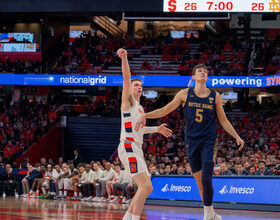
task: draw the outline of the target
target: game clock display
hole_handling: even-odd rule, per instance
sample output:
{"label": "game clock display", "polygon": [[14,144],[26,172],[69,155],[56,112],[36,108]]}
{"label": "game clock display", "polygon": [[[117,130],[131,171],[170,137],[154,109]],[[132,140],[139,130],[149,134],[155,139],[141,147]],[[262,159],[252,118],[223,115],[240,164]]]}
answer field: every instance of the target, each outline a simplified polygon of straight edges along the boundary
{"label": "game clock display", "polygon": [[216,0],[164,0],[164,4],[163,9],[164,12],[280,12],[280,0],[231,0],[227,1],[227,0],[222,1]]}

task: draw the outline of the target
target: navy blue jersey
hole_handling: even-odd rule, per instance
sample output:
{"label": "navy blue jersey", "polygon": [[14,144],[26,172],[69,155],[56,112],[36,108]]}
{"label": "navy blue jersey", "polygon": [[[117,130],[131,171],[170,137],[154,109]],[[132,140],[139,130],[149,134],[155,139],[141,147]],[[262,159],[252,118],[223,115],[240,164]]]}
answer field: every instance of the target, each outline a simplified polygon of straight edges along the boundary
{"label": "navy blue jersey", "polygon": [[207,137],[211,136],[216,139],[217,134],[215,122],[216,112],[216,106],[215,102],[216,96],[216,92],[210,88],[210,93],[208,97],[202,98],[196,95],[193,87],[189,89],[186,102],[184,108],[183,107],[186,122],[185,133],[186,138],[188,137],[192,138],[201,137]]}

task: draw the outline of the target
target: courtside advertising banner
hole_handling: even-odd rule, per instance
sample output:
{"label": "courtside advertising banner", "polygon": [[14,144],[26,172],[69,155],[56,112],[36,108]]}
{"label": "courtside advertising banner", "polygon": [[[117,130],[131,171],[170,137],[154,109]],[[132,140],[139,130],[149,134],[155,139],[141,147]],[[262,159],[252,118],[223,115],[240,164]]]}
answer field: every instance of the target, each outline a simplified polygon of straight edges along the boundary
{"label": "courtside advertising banner", "polygon": [[[228,177],[218,178],[213,177],[214,196],[213,201],[216,202],[241,203],[260,204],[271,204],[280,205],[280,198],[279,194],[280,184],[280,178],[258,178],[240,177],[242,178],[234,177]],[[189,176],[158,176],[156,175],[152,177],[153,191],[149,196],[148,199],[172,200],[195,201],[201,201],[198,188],[194,178]]]}
{"label": "courtside advertising banner", "polygon": [[[123,80],[122,75],[58,75],[26,74],[0,74],[0,85],[42,85],[65,86],[122,86]],[[259,88],[263,87],[280,86],[280,75],[273,75],[269,76],[209,76],[207,83],[206,82],[207,87],[244,87],[242,88],[251,87]],[[195,83],[191,76],[168,76],[146,75],[140,75],[138,76],[134,76],[131,78],[140,78],[143,82],[143,86],[148,87],[189,87],[194,86]]]}

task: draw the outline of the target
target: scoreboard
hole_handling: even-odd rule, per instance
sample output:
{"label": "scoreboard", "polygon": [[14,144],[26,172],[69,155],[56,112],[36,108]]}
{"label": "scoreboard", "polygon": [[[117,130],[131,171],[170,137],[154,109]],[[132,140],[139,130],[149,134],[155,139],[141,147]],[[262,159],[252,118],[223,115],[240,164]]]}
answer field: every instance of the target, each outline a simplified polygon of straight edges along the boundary
{"label": "scoreboard", "polygon": [[273,13],[280,12],[280,0],[163,0],[163,11],[166,12],[247,12],[254,13],[252,12],[260,13],[275,12]]}

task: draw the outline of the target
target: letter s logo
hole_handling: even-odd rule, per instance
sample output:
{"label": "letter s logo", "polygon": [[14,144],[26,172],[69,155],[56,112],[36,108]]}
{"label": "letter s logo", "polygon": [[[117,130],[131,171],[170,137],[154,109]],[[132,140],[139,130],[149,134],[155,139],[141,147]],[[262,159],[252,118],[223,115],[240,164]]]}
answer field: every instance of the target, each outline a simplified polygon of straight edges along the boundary
{"label": "letter s logo", "polygon": [[267,84],[268,87],[269,85],[270,87],[271,83],[270,77],[268,78],[266,78]]}
{"label": "letter s logo", "polygon": [[136,173],[137,171],[137,164],[135,163],[131,163],[130,165],[131,173]]}
{"label": "letter s logo", "polygon": [[168,9],[171,13],[172,12],[176,11],[176,0],[169,0],[168,3]]}
{"label": "letter s logo", "polygon": [[129,165],[131,174],[136,173],[138,172],[137,161],[136,157],[130,157],[128,158],[129,162]]}

